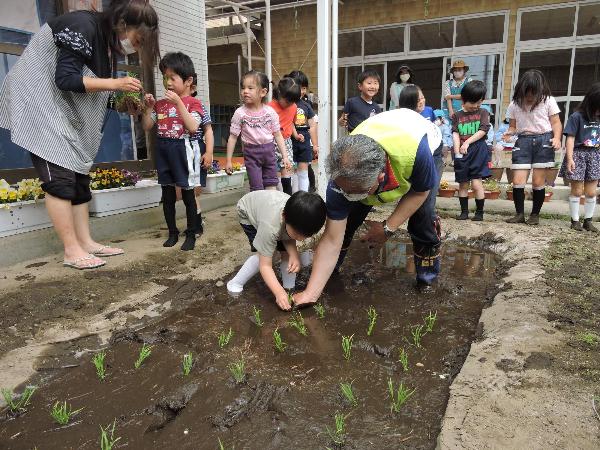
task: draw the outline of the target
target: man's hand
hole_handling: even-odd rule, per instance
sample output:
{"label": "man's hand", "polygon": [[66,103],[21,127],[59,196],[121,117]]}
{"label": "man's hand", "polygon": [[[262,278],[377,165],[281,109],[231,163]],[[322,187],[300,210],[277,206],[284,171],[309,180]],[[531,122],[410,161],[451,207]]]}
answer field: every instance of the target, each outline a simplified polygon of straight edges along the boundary
{"label": "man's hand", "polygon": [[180,99],[179,95],[172,91],[168,90],[166,91],[165,92],[165,99],[171,103],[175,105],[178,105],[181,101],[181,97]]}
{"label": "man's hand", "polygon": [[299,292],[294,294],[293,298],[295,306],[304,306],[316,303],[318,299],[319,298],[314,298],[306,293],[306,291],[302,291],[304,292]]}
{"label": "man's hand", "polygon": [[360,236],[360,240],[375,243],[381,244],[385,243],[388,239],[384,231],[383,224],[382,222],[370,221],[366,221],[364,222],[367,227],[367,231]]}
{"label": "man's hand", "polygon": [[292,306],[289,301],[288,295],[287,293],[283,293],[276,296],[276,302],[279,308],[285,311],[287,311],[291,310]]}

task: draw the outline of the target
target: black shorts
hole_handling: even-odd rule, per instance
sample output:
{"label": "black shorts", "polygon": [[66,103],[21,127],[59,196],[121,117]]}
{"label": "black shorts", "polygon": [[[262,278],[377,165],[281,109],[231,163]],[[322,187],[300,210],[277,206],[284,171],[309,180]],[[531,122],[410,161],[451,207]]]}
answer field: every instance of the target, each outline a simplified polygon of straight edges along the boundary
{"label": "black shorts", "polygon": [[[257,251],[253,245],[253,242],[256,236],[257,232],[256,228],[254,226],[240,223],[244,231],[248,238],[252,252],[256,252]],[[276,249],[282,252],[286,252],[286,250],[282,242],[283,241],[279,241],[278,240]]]}
{"label": "black shorts", "polygon": [[454,157],[454,161],[455,181],[460,183],[470,181],[474,179],[481,179],[489,177],[491,174],[488,163],[490,158],[488,147],[485,141],[482,139],[469,145],[467,153],[460,158]]}
{"label": "black shorts", "polygon": [[313,153],[312,146],[310,140],[310,135],[308,130],[299,130],[298,132],[304,136],[304,142],[298,141],[292,138],[293,150],[293,154],[294,162],[310,163],[313,159]]}
{"label": "black shorts", "polygon": [[45,160],[30,152],[31,159],[34,167],[42,183],[41,187],[44,192],[58,198],[71,201],[72,205],[77,205],[86,203],[90,201],[92,197],[90,186],[90,178],[89,174],[81,174],[57,165]]}
{"label": "black shorts", "polygon": [[158,177],[158,183],[162,185],[174,185],[186,189],[188,189],[199,186],[206,186],[206,178],[207,172],[201,165],[201,157],[205,152],[205,145],[203,141],[186,139],[177,139],[163,138],[159,137],[157,140],[156,158],[156,165]]}

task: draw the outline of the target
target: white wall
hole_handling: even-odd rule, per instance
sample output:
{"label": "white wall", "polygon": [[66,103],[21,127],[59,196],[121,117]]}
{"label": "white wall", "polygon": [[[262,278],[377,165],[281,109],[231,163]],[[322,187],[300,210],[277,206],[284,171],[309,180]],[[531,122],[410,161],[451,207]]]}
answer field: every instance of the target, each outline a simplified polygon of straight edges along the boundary
{"label": "white wall", "polygon": [[[170,51],[180,51],[190,56],[193,62],[198,78],[198,95],[201,101],[208,106],[209,102],[209,91],[205,20],[205,8],[203,0],[150,0],[159,17],[160,43],[161,56]],[[155,81],[157,97],[162,98],[164,91],[161,73],[157,68]]]}

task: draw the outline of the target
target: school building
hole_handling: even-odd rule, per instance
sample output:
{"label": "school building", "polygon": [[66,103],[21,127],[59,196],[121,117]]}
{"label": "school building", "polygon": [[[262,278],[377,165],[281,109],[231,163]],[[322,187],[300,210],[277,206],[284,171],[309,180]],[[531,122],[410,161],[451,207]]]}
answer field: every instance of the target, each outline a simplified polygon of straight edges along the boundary
{"label": "school building", "polygon": [[[578,103],[591,83],[600,79],[600,1],[501,0],[458,1],[454,0],[346,0],[338,4],[338,110],[348,98],[357,94],[356,77],[366,67],[380,72],[382,83],[377,101],[384,108],[389,105],[389,88],[400,65],[409,64],[415,75],[415,83],[421,87],[430,106],[438,108],[442,101],[443,86],[453,59],[463,59],[470,67],[469,76],[486,82],[488,89],[487,102],[494,108],[496,124],[501,121],[519,75],[530,68],[537,68],[543,71],[559,104],[563,121]],[[248,68],[248,47],[253,67],[262,70],[264,66],[264,39],[265,1],[238,1],[248,9],[238,9],[218,0],[206,0],[209,76],[212,101],[224,111],[237,103],[237,75]],[[299,67],[308,74],[313,92],[317,92],[317,1],[278,1],[271,2],[271,28],[273,79]],[[242,27],[247,19],[256,41],[249,47]]]}

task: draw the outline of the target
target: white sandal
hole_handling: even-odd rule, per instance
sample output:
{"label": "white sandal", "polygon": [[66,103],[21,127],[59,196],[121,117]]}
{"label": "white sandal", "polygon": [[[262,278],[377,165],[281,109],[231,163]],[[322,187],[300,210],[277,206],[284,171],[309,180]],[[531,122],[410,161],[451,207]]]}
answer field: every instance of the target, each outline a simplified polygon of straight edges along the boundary
{"label": "white sandal", "polygon": [[[100,257],[108,257],[120,255],[124,254],[124,250],[118,248],[114,248],[110,246],[106,245],[103,245],[98,248],[90,252],[92,255]],[[110,250],[115,250],[113,251]]]}
{"label": "white sandal", "polygon": [[[63,261],[63,266],[73,268],[79,270],[94,269],[105,265],[107,261],[104,261],[91,254],[87,256],[83,257],[70,261],[66,261],[68,260]],[[93,260],[96,259],[101,262],[93,264],[81,264],[87,261]]]}

